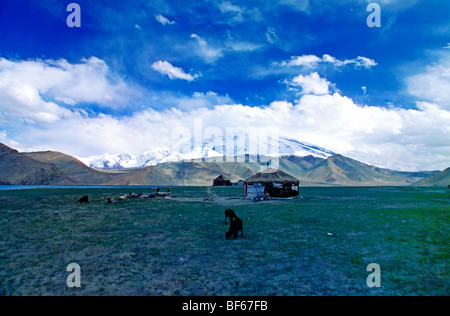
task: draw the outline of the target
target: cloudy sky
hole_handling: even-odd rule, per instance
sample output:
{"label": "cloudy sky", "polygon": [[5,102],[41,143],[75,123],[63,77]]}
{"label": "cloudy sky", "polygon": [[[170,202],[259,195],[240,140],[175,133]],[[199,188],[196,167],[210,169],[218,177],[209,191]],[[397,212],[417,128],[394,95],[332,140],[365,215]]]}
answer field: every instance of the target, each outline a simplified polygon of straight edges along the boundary
{"label": "cloudy sky", "polygon": [[[202,120],[203,127],[279,127],[281,134],[320,146],[370,164],[401,170],[441,170],[450,166],[450,2],[437,0],[279,0],[196,0],[77,1],[81,9],[81,28],[68,28],[66,7],[71,1],[45,0],[0,0],[0,142],[23,151],[52,149],[80,157],[127,152],[135,155],[171,145],[173,131],[181,126],[193,130],[194,120]],[[381,28],[368,28],[367,5],[378,2],[381,9]]]}

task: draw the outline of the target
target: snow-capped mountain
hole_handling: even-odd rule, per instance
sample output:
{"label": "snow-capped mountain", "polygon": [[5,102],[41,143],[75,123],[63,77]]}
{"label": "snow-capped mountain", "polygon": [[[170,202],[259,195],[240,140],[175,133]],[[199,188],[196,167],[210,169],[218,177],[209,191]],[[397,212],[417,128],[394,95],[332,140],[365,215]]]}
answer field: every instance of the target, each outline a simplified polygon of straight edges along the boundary
{"label": "snow-capped mountain", "polygon": [[327,149],[293,139],[284,137],[275,138],[269,137],[252,138],[247,135],[235,135],[224,139],[212,136],[206,139],[199,140],[191,139],[180,143],[171,149],[167,148],[153,151],[149,151],[137,156],[125,153],[114,155],[110,154],[82,159],[86,164],[93,168],[102,169],[142,168],[141,167],[154,166],[163,163],[176,162],[186,160],[209,158],[228,156],[258,155],[275,157],[292,155],[302,157],[310,155],[321,158],[327,158],[335,154]]}
{"label": "snow-capped mountain", "polygon": [[105,154],[101,156],[95,156],[83,159],[81,159],[85,164],[93,168],[100,169],[114,169],[133,168],[137,168],[157,165],[165,158],[169,156],[172,152],[168,149],[163,149],[161,150],[149,151],[142,154],[138,156],[126,153],[116,154]]}
{"label": "snow-capped mountain", "polygon": [[100,169],[104,168],[105,169],[113,169],[128,168],[128,167],[136,165],[137,161],[136,157],[130,154],[124,153],[115,155],[109,154],[107,154],[103,155],[101,160],[96,161],[92,161],[90,164],[91,167],[99,168]]}

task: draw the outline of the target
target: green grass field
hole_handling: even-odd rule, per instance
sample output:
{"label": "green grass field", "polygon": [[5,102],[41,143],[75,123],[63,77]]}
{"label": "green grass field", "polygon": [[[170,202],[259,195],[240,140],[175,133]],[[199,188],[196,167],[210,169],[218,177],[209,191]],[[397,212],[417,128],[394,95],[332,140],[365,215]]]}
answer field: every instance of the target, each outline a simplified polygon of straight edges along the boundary
{"label": "green grass field", "polygon": [[[303,295],[449,295],[449,229],[450,191],[446,189],[424,188],[301,188],[302,198],[290,201],[248,202],[240,200],[243,188],[172,188],[173,199],[127,200],[106,206],[106,199],[133,192],[148,192],[153,190],[128,189],[45,189],[14,191],[0,191],[0,295],[275,295],[280,296]],[[225,240],[224,209],[231,207],[244,222],[244,238]],[[66,266],[75,262],[81,266],[81,288],[68,288]],[[381,266],[381,288],[370,288],[365,284],[369,273],[365,270],[371,262]],[[77,205],[76,201],[83,195],[90,195],[90,205]],[[202,202],[205,196],[215,196],[214,202]]]}

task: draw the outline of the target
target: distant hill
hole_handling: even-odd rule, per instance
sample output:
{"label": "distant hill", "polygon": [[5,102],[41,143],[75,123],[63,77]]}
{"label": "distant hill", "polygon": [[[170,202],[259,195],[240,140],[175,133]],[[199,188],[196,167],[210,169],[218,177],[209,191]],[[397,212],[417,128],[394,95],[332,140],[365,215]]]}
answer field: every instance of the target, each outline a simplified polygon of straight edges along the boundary
{"label": "distant hill", "polygon": [[256,173],[260,166],[255,163],[211,162],[203,161],[201,162],[179,162],[160,164],[156,166],[132,170],[120,177],[108,183],[111,185],[119,185],[123,184],[130,185],[153,185],[166,186],[170,185],[175,186],[211,186],[213,179],[222,174],[228,177],[234,182],[251,176]]}
{"label": "distant hill", "polygon": [[450,168],[447,168],[447,169],[443,171],[425,178],[421,180],[414,184],[414,185],[419,186],[431,186],[448,187],[450,184]]}
{"label": "distant hill", "polygon": [[320,185],[327,184],[325,185],[364,186],[405,186],[410,185],[424,178],[433,174],[433,172],[402,172],[379,168],[374,166],[368,165],[350,158],[345,157],[341,155],[333,155],[311,169],[303,178],[304,182]]}
{"label": "distant hill", "polygon": [[289,156],[284,156],[280,158],[280,169],[294,176],[299,179],[304,178],[310,171],[321,163],[326,159],[317,157],[311,155],[303,157],[300,157],[291,155]]}
{"label": "distant hill", "polygon": [[[210,186],[215,178],[220,175],[224,175],[233,182],[248,178],[259,172],[266,167],[264,163],[257,163],[254,156],[248,156],[233,157],[225,162],[223,157],[209,157],[188,161],[162,163],[155,166],[133,169],[107,170],[99,170],[88,167],[77,159],[65,154],[51,151],[27,153],[20,153],[0,143],[0,184],[71,185],[106,185],[129,186]],[[449,169],[442,172],[402,172],[379,168],[339,155],[335,155],[325,158],[312,155],[301,157],[294,155],[279,156],[279,169],[299,179],[302,186],[407,186],[412,184],[417,185],[448,185]],[[259,157],[264,161],[270,160],[266,157]],[[244,163],[233,162],[238,161],[248,161]]]}
{"label": "distant hill", "polygon": [[0,184],[7,185],[28,185],[39,184],[43,185],[58,184],[64,185],[67,184],[73,184],[73,182],[68,178],[53,164],[44,162],[37,161],[21,153],[2,144],[0,144]]}
{"label": "distant hill", "polygon": [[50,151],[43,152],[23,153],[26,157],[32,158],[37,161],[54,165],[54,166],[74,183],[79,184],[97,185],[106,183],[112,181],[122,175],[121,171],[107,172],[99,171],[88,167],[76,158],[62,153]]}

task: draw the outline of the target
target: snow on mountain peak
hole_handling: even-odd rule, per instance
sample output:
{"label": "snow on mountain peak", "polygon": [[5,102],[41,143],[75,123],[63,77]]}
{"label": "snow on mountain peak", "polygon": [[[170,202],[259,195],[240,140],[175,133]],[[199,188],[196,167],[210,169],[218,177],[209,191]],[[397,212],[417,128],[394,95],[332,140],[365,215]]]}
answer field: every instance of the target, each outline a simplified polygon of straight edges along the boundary
{"label": "snow on mountain peak", "polygon": [[274,157],[286,156],[291,155],[302,157],[311,155],[316,157],[327,158],[335,154],[330,151],[320,147],[290,138],[282,137],[277,138],[265,137],[255,139],[244,135],[235,135],[224,140],[213,136],[200,141],[192,139],[179,143],[171,149],[167,148],[146,152],[138,156],[134,156],[130,154],[124,153],[114,155],[108,154],[82,159],[85,163],[91,167],[99,169],[109,169],[138,168],[157,165],[161,163],[177,162],[187,160],[228,156],[259,155]]}

